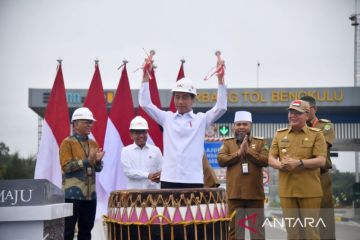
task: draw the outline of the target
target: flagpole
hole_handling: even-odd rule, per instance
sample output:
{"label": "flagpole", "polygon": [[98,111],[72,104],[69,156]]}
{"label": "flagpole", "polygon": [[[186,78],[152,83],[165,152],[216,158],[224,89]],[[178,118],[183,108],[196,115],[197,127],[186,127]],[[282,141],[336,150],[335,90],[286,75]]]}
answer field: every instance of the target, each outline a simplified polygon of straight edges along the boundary
{"label": "flagpole", "polygon": [[123,59],[122,64],[116,69],[119,70],[127,64],[129,62],[125,59]]}
{"label": "flagpole", "polygon": [[58,62],[57,71],[60,65],[61,66],[63,60],[60,58],[56,60]]}

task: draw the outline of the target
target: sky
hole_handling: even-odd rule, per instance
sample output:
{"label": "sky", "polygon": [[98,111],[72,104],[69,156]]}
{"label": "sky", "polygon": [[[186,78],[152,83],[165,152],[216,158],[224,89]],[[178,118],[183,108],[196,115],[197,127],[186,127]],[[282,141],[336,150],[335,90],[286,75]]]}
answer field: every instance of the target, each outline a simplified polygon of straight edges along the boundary
{"label": "sky", "polygon": [[0,103],[1,117],[0,140],[10,147],[11,152],[17,151],[20,155],[26,157],[37,153],[37,116],[28,106],[28,88],[51,88],[55,77],[57,63],[55,59],[62,58],[65,88],[88,88],[94,71],[94,60],[99,59],[104,89],[116,89],[120,75],[117,68],[125,57],[129,61],[128,67],[131,89],[139,89],[141,80],[141,72],[132,72],[141,65],[145,57],[144,49],[156,49],[155,59],[158,88],[171,88],[176,78],[181,58],[185,58],[185,74],[194,80],[198,88],[215,88],[217,84],[214,79],[205,83],[202,79],[215,62],[214,52],[219,49],[226,64],[226,83],[229,88],[247,88],[256,87],[257,71],[257,62],[260,61],[259,76],[259,87],[342,87],[353,86],[354,32],[349,16],[357,11],[354,0],[208,0],[184,0],[180,1],[160,0],[145,1],[139,0],[126,1],[120,0],[97,1],[93,0],[64,0],[60,1],[42,0],[0,0]]}

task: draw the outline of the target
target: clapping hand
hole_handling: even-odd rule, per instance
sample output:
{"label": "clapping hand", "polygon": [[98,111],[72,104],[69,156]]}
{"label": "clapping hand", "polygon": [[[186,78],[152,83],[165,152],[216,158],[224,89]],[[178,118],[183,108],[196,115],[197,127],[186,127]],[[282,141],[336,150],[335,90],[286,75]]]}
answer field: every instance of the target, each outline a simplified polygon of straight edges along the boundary
{"label": "clapping hand", "polygon": [[105,153],[102,148],[91,148],[90,150],[88,159],[91,166],[95,166],[97,163],[101,161]]}
{"label": "clapping hand", "polygon": [[242,142],[238,151],[238,156],[242,157],[246,155],[247,152],[249,147],[248,144],[248,135],[245,135],[245,136]]}

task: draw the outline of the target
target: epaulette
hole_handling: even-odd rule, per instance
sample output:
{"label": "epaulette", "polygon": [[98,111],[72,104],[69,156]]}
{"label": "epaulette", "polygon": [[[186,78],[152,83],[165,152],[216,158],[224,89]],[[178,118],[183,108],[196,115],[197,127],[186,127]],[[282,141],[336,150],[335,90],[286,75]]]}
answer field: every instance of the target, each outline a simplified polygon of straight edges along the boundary
{"label": "epaulette", "polygon": [[321,131],[321,129],[317,128],[309,127],[310,130],[317,132]]}
{"label": "epaulette", "polygon": [[330,123],[331,121],[327,119],[319,119],[320,122]]}
{"label": "epaulette", "polygon": [[277,132],[281,132],[287,130],[288,130],[287,126],[286,128],[277,129]]}
{"label": "epaulette", "polygon": [[236,138],[234,137],[226,137],[228,138],[224,138],[224,141],[230,140]]}
{"label": "epaulette", "polygon": [[260,140],[264,140],[264,137],[254,136],[252,136],[252,138]]}

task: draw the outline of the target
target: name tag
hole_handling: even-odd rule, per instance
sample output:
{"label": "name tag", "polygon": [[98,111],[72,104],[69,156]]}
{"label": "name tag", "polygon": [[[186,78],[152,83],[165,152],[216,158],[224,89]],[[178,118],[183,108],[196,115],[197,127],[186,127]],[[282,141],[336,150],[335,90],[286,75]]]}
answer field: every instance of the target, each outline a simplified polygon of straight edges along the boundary
{"label": "name tag", "polygon": [[249,163],[242,163],[242,173],[244,174],[248,174],[249,173],[248,164]]}

